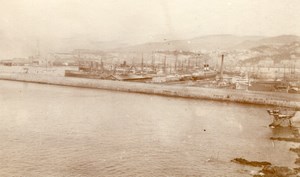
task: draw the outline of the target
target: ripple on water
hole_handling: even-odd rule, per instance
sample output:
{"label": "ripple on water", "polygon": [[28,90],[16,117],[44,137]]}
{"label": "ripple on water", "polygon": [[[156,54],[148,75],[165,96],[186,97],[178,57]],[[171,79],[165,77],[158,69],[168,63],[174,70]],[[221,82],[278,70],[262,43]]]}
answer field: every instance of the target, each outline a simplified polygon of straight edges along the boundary
{"label": "ripple on water", "polygon": [[270,161],[278,165],[292,165],[296,154],[288,152],[288,145],[278,143],[272,144],[268,137],[279,132],[273,132],[266,126],[271,122],[264,108],[254,106],[175,98],[123,93],[89,89],[84,89],[13,82],[0,81],[1,92],[0,99],[1,122],[0,127],[0,176],[104,176],[249,176],[245,167],[231,163],[230,160],[237,157],[244,157],[250,160]]}

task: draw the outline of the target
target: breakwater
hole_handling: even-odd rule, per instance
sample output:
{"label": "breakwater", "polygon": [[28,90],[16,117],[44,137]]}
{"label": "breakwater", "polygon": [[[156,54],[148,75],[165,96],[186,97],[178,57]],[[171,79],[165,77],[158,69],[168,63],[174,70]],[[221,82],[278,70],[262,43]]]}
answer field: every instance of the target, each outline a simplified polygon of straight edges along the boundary
{"label": "breakwater", "polygon": [[187,86],[169,85],[162,85],[146,83],[126,82],[122,81],[102,80],[91,79],[77,78],[73,78],[57,76],[46,75],[28,74],[14,74],[8,73],[6,74],[0,74],[0,79],[5,80],[28,82],[46,84],[79,87],[101,89],[117,91],[130,92],[148,94],[162,95],[165,96],[180,97],[198,99],[203,99],[221,101],[228,101],[241,103],[256,104],[265,105],[282,106],[295,108],[300,111],[300,99],[298,95],[283,93],[258,92],[239,90],[218,89],[212,88],[204,88]]}

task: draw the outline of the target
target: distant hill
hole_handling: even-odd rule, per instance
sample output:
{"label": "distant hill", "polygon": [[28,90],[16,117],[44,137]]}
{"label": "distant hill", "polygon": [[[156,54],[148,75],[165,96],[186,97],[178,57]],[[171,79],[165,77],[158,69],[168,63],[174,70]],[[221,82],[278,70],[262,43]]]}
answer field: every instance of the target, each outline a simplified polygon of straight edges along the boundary
{"label": "distant hill", "polygon": [[218,50],[216,49],[224,50],[247,49],[249,49],[265,45],[272,45],[276,46],[285,45],[293,42],[300,41],[300,37],[293,35],[284,35],[272,37],[254,36],[246,36],[224,35],[210,35],[204,36],[188,39],[182,40],[175,40],[160,42],[156,42],[146,43],[119,48],[113,49],[116,51],[137,51],[141,52],[162,51],[171,51],[178,50],[191,51],[198,50],[196,51],[203,50]]}
{"label": "distant hill", "polygon": [[61,48],[64,49],[64,48],[68,50],[79,49],[83,49],[100,50],[109,50],[115,48],[119,48],[129,46],[126,43],[117,41],[103,41],[92,39],[87,39],[83,37],[76,37],[72,38],[65,38],[60,40],[59,43],[61,44]]}
{"label": "distant hill", "polygon": [[183,40],[177,40],[161,42],[144,43],[144,44],[135,45],[123,48],[118,48],[113,50],[118,51],[141,51],[146,52],[157,51],[178,50],[190,51],[199,50],[208,50],[223,49],[225,50],[232,49],[232,47],[246,41],[256,41],[262,39],[263,39],[263,37],[257,36],[245,36],[225,35],[208,35],[210,36],[205,36],[194,38]]}
{"label": "distant hill", "polygon": [[295,35],[280,35],[282,36],[269,37],[263,38],[259,40],[253,40],[251,41],[247,40],[235,46],[234,47],[234,48],[241,49],[249,49],[265,45],[277,45],[277,46],[289,44],[298,41],[300,41],[300,37]]}
{"label": "distant hill", "polygon": [[[31,38],[29,37],[25,39],[19,38],[9,38],[6,36],[0,34],[0,60],[3,59],[19,57],[26,57],[31,56],[36,54],[39,47],[39,51],[42,56],[47,56],[47,53],[56,52],[69,52],[75,49],[103,50],[109,50],[115,48],[119,48],[128,46],[129,45],[123,42],[113,41],[101,41],[93,39],[87,39],[84,37],[76,37],[70,38],[52,39],[52,38],[40,40],[38,41],[37,38]],[[37,40],[39,44],[37,46]]]}
{"label": "distant hill", "polygon": [[[274,45],[274,43],[272,43],[269,45],[264,45],[252,48],[251,50],[258,53],[259,54],[255,57],[250,58],[243,61],[243,63],[247,63],[254,64],[262,60],[267,59],[265,58],[272,59],[275,63],[279,63],[282,60],[284,60],[300,58],[300,41],[296,41],[286,44],[278,45]],[[289,41],[284,41],[287,42],[291,42]]]}
{"label": "distant hill", "polygon": [[[88,39],[84,36],[79,36],[70,38],[56,39],[51,38],[42,40],[39,41],[40,53],[42,54],[46,54],[50,52],[67,52],[76,49],[82,49],[110,51],[122,52],[141,52],[164,51],[173,51],[177,50],[188,51],[213,50],[227,50],[244,49],[261,51],[262,54],[275,54],[278,46],[286,45],[295,42],[300,42],[300,37],[293,35],[284,35],[271,37],[255,36],[240,36],[224,34],[222,35],[212,35],[197,37],[189,39],[165,41],[159,42],[151,42],[135,45],[120,41],[101,41],[97,39]],[[35,54],[37,50],[36,39],[9,38],[6,36],[0,33],[0,59],[4,57],[25,57]]]}
{"label": "distant hill", "polygon": [[206,36],[194,38],[190,40],[194,45],[195,48],[199,48],[199,47],[210,50],[217,49],[232,49],[234,45],[235,46],[245,41],[254,41],[252,42],[265,38],[261,36],[244,36],[226,35],[208,35],[210,36]]}

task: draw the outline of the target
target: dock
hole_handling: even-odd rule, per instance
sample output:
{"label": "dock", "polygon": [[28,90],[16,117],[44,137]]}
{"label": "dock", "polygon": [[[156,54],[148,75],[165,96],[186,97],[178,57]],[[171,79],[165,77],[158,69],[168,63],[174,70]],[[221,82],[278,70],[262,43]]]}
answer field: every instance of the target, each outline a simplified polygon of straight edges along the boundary
{"label": "dock", "polygon": [[59,76],[32,74],[6,73],[2,73],[0,76],[0,80],[6,80],[26,82],[56,85],[76,87],[86,88],[101,89],[107,90],[127,92],[147,94],[176,97],[210,100],[223,101],[251,104],[265,105],[276,106],[280,106],[294,108],[297,110],[300,110],[300,98],[299,94],[280,93],[274,92],[249,91],[241,90],[220,89],[216,88],[207,88],[187,86],[175,85],[166,85],[147,83],[130,82],[109,80],[92,79],[80,78],[75,78]]}

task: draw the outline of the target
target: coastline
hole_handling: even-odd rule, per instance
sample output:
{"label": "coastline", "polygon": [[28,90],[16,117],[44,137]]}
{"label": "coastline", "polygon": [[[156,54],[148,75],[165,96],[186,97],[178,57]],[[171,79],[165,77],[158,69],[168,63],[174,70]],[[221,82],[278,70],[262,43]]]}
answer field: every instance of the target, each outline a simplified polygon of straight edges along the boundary
{"label": "coastline", "polygon": [[300,97],[297,95],[285,93],[276,93],[251,91],[239,90],[220,89],[212,88],[206,88],[186,86],[172,85],[162,85],[147,83],[130,82],[107,80],[88,79],[82,78],[75,78],[59,76],[44,75],[38,74],[30,74],[0,73],[0,80],[6,80],[26,82],[45,84],[66,86],[88,88],[118,91],[135,93],[150,94],[164,96],[198,99],[212,100],[219,101],[225,101],[241,103],[262,105],[277,106],[281,106],[293,108],[300,111]]}

